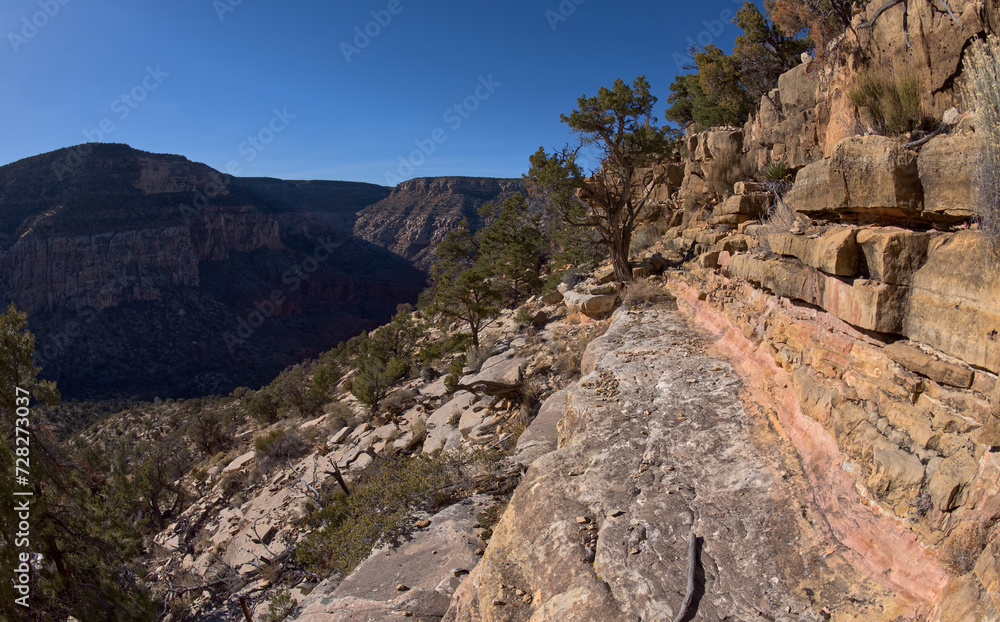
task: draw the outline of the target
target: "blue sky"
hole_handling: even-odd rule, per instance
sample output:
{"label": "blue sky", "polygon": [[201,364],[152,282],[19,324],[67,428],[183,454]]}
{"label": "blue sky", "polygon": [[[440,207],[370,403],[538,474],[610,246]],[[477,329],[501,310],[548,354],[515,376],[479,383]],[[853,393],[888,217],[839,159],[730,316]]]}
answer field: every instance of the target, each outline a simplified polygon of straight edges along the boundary
{"label": "blue sky", "polygon": [[528,156],[540,146],[558,147],[572,138],[558,115],[572,110],[578,96],[595,94],[598,88],[645,73],[659,99],[656,113],[662,122],[669,86],[690,43],[712,43],[728,51],[738,30],[729,20],[741,3],[729,0],[678,3],[647,0],[517,0],[472,2],[416,0],[323,1],[205,0],[130,2],[103,0],[6,0],[0,8],[0,79],[4,85],[0,111],[8,132],[0,143],[0,164],[90,140],[125,143],[142,150],[177,154],[241,176],[363,181],[388,185],[410,177],[450,175],[516,177],[527,171]]}

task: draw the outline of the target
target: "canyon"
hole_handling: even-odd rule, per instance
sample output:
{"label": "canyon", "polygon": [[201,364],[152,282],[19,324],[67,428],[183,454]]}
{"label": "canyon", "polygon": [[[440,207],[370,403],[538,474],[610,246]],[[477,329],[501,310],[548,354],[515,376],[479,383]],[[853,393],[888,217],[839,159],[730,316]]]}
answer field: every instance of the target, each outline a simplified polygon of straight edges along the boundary
{"label": "canyon", "polygon": [[413,302],[423,287],[435,233],[472,215],[483,202],[499,198],[514,181],[472,179],[414,180],[394,189],[364,183],[235,178],[179,156],[147,153],[117,144],[87,144],[37,156],[0,167],[0,300],[28,312],[44,377],[57,381],[66,398],[91,398],[112,396],[185,397],[227,392],[240,385],[260,386],[285,368],[387,320],[401,302]]}

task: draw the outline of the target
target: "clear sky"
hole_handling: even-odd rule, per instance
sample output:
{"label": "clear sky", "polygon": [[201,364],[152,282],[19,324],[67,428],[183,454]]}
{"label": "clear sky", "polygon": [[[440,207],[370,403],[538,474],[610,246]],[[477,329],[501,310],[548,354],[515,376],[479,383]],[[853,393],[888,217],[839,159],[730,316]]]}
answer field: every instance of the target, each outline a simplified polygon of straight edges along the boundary
{"label": "clear sky", "polygon": [[579,95],[594,95],[599,87],[645,74],[660,100],[655,114],[662,121],[670,85],[691,43],[712,43],[728,51],[738,30],[730,21],[740,1],[669,2],[649,0],[487,0],[483,1],[379,0],[335,2],[328,0],[171,0],[129,2],[122,0],[5,0],[0,7],[0,82],[0,114],[7,132],[0,142],[0,164],[90,140],[125,143],[142,150],[177,154],[241,176],[364,181],[388,185],[412,177],[451,175],[518,177],[528,169],[528,156],[540,146],[560,147],[571,138],[558,114],[571,111]]}

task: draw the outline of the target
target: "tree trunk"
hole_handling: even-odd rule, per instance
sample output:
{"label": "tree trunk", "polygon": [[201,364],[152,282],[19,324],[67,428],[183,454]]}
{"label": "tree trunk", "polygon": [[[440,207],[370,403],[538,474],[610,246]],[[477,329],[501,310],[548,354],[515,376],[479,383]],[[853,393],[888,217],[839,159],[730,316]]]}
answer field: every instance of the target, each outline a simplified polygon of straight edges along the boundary
{"label": "tree trunk", "polygon": [[615,234],[610,246],[611,250],[611,256],[615,279],[622,282],[631,282],[633,279],[631,267],[628,260],[628,251],[629,241],[624,238],[623,234],[620,231]]}

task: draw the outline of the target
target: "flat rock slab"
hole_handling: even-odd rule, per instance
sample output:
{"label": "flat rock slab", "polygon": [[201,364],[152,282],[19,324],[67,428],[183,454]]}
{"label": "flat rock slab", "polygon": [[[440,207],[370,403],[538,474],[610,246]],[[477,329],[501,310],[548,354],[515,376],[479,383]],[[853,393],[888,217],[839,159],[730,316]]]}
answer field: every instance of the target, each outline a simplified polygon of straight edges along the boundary
{"label": "flat rock slab", "polygon": [[[474,552],[483,545],[476,533],[476,516],[490,504],[490,498],[483,496],[475,496],[449,507],[430,518],[430,526],[413,531],[400,546],[377,549],[342,582],[334,588],[335,582],[328,580],[320,584],[302,604],[303,610],[295,619],[299,622],[370,622],[401,618],[423,621],[439,621],[448,607],[451,596],[465,574],[476,566],[480,559]],[[406,590],[397,589],[401,584]]]}
{"label": "flat rock slab", "polygon": [[878,589],[857,576],[841,556],[842,547],[824,534],[822,517],[809,506],[811,496],[794,460],[781,450],[782,442],[766,429],[766,418],[749,416],[740,399],[741,383],[728,363],[705,353],[703,337],[673,309],[662,307],[638,313],[618,311],[608,332],[588,346],[586,376],[569,390],[566,413],[558,424],[559,448],[534,460],[496,529],[480,566],[459,586],[445,621],[673,621],[685,596],[689,561],[688,542],[692,531],[700,538],[695,606],[697,620],[890,620],[904,612],[883,611],[873,604]]}

